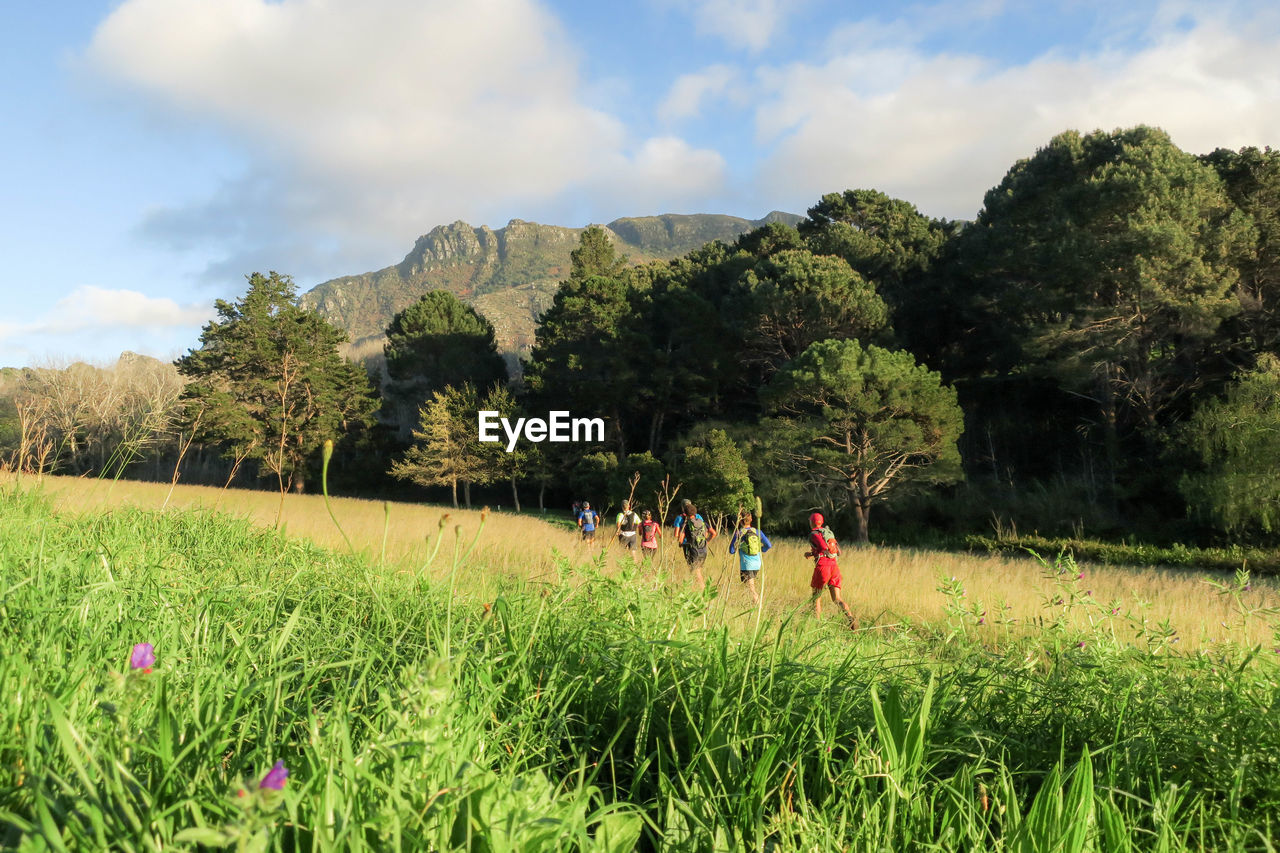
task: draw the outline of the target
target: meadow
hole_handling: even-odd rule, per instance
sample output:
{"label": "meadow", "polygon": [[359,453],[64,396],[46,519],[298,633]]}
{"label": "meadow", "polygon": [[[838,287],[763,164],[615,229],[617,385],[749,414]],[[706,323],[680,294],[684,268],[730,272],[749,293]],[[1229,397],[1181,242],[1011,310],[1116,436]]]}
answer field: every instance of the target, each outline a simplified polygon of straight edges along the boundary
{"label": "meadow", "polygon": [[[657,565],[637,565],[614,551],[584,548],[571,531],[524,516],[334,499],[288,495],[276,530],[278,495],[47,478],[0,482],[0,784],[0,846],[19,849],[465,850],[1273,850],[1280,802],[1280,659],[1274,587],[1248,578],[1087,567],[1066,559],[1003,559],[880,548],[845,557],[846,596],[864,621],[854,633],[830,609],[817,621],[806,611],[808,566],[799,542],[782,541],[766,558],[764,606],[753,609],[725,555],[713,552],[710,590],[694,591],[673,553]],[[155,662],[134,668],[130,653],[141,642],[154,647]],[[289,777],[278,791],[270,771],[280,761]]]}

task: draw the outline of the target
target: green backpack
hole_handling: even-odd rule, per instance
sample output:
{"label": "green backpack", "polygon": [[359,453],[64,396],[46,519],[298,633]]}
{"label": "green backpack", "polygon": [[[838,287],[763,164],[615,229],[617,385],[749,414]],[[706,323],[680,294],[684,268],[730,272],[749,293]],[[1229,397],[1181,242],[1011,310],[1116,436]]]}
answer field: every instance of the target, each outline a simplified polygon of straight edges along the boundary
{"label": "green backpack", "polygon": [[692,518],[685,517],[684,530],[685,530],[683,544],[686,549],[701,550],[707,546],[707,529],[704,521],[697,515]]}
{"label": "green backpack", "polygon": [[740,549],[741,554],[749,556],[759,556],[762,552],[762,541],[758,530],[753,527],[749,527],[744,529],[741,540]]}

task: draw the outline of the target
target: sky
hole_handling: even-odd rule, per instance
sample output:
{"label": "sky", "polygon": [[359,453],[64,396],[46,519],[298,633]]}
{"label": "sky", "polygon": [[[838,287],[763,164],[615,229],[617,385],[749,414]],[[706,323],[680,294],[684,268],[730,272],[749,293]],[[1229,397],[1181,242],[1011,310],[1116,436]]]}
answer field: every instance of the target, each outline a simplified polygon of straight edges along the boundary
{"label": "sky", "polygon": [[0,366],[58,366],[81,360],[109,366],[125,350],[171,360],[196,346],[216,300],[241,297],[249,272],[273,270],[293,276],[300,293],[330,278],[382,268],[402,260],[420,234],[457,220],[498,229],[514,218],[572,227],[662,213],[723,213],[756,219],[775,209],[802,214],[825,193],[869,187],[909,201],[929,216],[969,220],[1009,168],[1063,131],[1157,125],[1191,153],[1280,145],[1280,7],[1270,1],[1191,2],[1062,0],[953,0],[912,4],[847,0],[467,0],[8,0],[0,33],[0,200]]}

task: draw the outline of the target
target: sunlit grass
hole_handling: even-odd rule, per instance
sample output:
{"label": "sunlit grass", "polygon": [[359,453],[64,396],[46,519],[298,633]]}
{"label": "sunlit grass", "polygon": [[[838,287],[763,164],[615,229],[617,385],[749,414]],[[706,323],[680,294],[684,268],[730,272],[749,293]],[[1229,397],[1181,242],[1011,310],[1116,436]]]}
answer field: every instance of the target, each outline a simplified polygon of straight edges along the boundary
{"label": "sunlit grass", "polygon": [[[521,542],[487,542],[500,517],[454,514],[441,529],[437,507],[400,517],[423,526],[392,561],[380,503],[357,532],[346,502],[335,508],[357,551],[321,548],[294,535],[307,501],[288,501],[289,536],[189,505],[137,510],[142,492],[49,480],[45,494],[0,483],[0,695],[0,846],[22,849],[194,849],[194,844],[268,850],[758,850],[1263,850],[1280,820],[1280,713],[1276,656],[1231,644],[1189,655],[1146,637],[1135,643],[1111,630],[1073,576],[1036,580],[1066,599],[1043,624],[974,625],[980,583],[949,580],[935,619],[851,633],[834,618],[821,624],[793,611],[807,596],[803,588],[756,619],[742,595],[697,595],[682,571],[588,558],[571,531],[555,530],[571,557],[527,555]],[[290,776],[279,792],[258,787],[282,761]],[[444,540],[430,566],[416,539]],[[511,518],[519,533],[552,525]],[[257,509],[237,513],[276,515],[268,494]],[[151,644],[156,659],[134,657],[142,642]],[[888,597],[890,578],[870,589]]]}
{"label": "sunlit grass", "polygon": [[[1084,629],[1100,615],[1091,608],[1054,606],[1064,584],[1105,607],[1104,617],[1116,608],[1115,631],[1134,640],[1144,618],[1152,626],[1167,621],[1178,637],[1179,649],[1192,650],[1227,642],[1273,645],[1272,631],[1265,619],[1241,619],[1237,600],[1218,593],[1209,581],[1226,581],[1220,575],[1183,569],[1079,566],[1084,578],[1049,576],[1037,560],[885,547],[858,549],[846,544],[841,563],[844,596],[869,631],[908,624],[940,626],[948,622],[948,599],[938,591],[940,579],[956,578],[973,610],[972,631],[994,642],[1060,616]],[[468,550],[481,510],[333,497],[332,508],[356,551],[367,561],[399,571],[437,571],[449,565],[455,549]],[[488,575],[507,575],[544,580],[557,577],[556,555],[601,560],[605,570],[616,573],[631,560],[602,528],[593,547],[583,543],[577,533],[527,513],[491,512],[472,553],[474,569],[461,582],[481,597],[496,588]],[[24,487],[46,491],[61,510],[80,512],[116,506],[159,508],[201,507],[235,515],[262,526],[274,526],[281,505],[278,493],[150,483],[48,477],[24,480]],[[798,539],[774,537],[775,547],[764,557],[762,613],[753,613],[749,596],[738,581],[736,557],[726,554],[727,534],[711,544],[707,580],[718,586],[723,598],[720,614],[734,625],[748,626],[784,618],[807,605],[812,562],[802,555],[808,545]],[[330,518],[321,496],[288,494],[284,499],[281,524],[285,532],[336,550],[347,550],[347,543]],[[635,582],[660,575],[668,587],[677,587],[686,581],[685,565],[668,532],[659,566],[640,571]],[[1272,578],[1260,578],[1240,595],[1240,602],[1250,609],[1280,605],[1280,590]]]}

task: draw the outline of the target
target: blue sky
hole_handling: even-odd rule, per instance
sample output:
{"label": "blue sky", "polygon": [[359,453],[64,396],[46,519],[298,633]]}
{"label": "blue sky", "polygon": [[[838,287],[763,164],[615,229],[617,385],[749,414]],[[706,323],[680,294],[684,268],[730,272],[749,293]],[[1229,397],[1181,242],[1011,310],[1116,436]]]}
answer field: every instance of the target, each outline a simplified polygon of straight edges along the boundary
{"label": "blue sky", "polygon": [[434,225],[460,220],[498,228],[513,218],[574,226],[641,214],[717,212],[757,218],[774,209],[802,213],[824,193],[866,186],[909,200],[930,216],[971,218],[1007,169],[1061,131],[1159,124],[1188,152],[1280,144],[1280,10],[1265,2],[1130,2],[1122,12],[1103,2],[988,0],[902,4],[813,0],[636,0],[626,5],[567,0],[67,0],[53,5],[22,0],[7,5],[0,44],[3,203],[0,207],[0,256],[6,273],[0,322],[0,366],[112,361],[125,349],[169,359],[194,346],[216,298],[235,299],[253,270],[293,274],[301,292],[332,277],[395,264]]}

